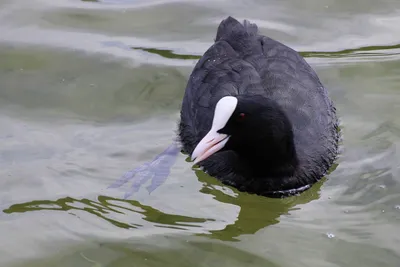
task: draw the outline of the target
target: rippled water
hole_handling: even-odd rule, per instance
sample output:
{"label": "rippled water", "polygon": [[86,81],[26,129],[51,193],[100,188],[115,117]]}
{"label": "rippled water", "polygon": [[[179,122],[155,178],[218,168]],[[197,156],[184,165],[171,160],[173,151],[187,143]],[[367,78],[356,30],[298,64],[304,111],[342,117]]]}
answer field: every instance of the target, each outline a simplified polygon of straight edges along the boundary
{"label": "rippled water", "polygon": [[[218,0],[214,1],[74,0],[1,0],[0,5],[0,198],[0,260],[1,266],[175,266],[314,266],[318,267],[349,266],[398,266],[400,262],[400,179],[399,172],[400,118],[400,62],[400,2],[387,0],[380,1],[308,0],[304,1]],[[105,189],[126,171],[151,159],[169,145],[174,137],[180,104],[187,79],[196,61],[212,42],[219,22],[228,15],[255,21],[264,33],[297,49],[317,71],[336,103],[343,127],[343,150],[336,169],[327,178],[300,196],[278,200],[240,193],[191,168],[184,155],[179,156],[166,182],[149,195],[145,187],[125,201],[123,197],[126,188]]]}

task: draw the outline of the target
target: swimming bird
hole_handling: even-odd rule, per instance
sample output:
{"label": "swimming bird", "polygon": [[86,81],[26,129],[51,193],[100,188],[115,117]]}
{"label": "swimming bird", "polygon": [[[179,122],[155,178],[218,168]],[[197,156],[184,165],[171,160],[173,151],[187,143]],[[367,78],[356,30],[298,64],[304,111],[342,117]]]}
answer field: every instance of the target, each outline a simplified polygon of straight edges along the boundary
{"label": "swimming bird", "polygon": [[189,78],[182,101],[178,133],[183,152],[189,154],[194,164],[199,166],[207,173],[225,184],[246,192],[271,197],[283,197],[299,193],[306,190],[325,176],[337,157],[340,134],[335,106],[316,73],[298,52],[275,40],[259,33],[257,25],[245,20],[241,23],[230,15],[219,24],[214,43],[197,62]]}
{"label": "swimming bird", "polygon": [[182,101],[178,131],[178,140],[152,160],[126,173],[108,188],[119,187],[136,177],[129,192],[125,193],[125,198],[138,191],[143,184],[151,179],[151,183],[147,188],[149,194],[165,182],[180,150],[190,156],[194,164],[199,166],[207,173],[225,184],[246,192],[269,197],[286,197],[305,191],[327,174],[337,157],[340,132],[335,106],[316,73],[298,52],[275,40],[259,33],[257,25],[245,20],[241,23],[230,15],[219,24],[214,43],[197,62],[189,78]]}

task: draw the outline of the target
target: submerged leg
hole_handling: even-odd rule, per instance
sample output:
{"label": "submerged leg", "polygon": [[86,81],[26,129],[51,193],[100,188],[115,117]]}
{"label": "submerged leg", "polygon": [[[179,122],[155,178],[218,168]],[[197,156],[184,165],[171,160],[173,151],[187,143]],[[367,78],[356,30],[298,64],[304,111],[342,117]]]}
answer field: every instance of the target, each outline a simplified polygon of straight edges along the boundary
{"label": "submerged leg", "polygon": [[178,143],[174,142],[165,150],[156,156],[151,162],[147,162],[140,166],[134,169],[127,172],[120,178],[107,188],[117,188],[121,186],[134,178],[135,178],[132,185],[130,190],[126,192],[124,197],[125,199],[129,197],[134,193],[138,191],[142,185],[151,179],[151,184],[147,188],[149,194],[165,182],[170,173],[171,167],[175,163],[178,154],[180,150]]}

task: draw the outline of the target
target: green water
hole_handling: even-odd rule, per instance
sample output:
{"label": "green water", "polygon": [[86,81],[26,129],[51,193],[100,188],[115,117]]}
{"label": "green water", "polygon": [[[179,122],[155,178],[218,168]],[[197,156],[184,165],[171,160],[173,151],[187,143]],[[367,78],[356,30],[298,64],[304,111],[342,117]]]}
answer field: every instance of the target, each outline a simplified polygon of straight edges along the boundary
{"label": "green water", "polygon": [[[378,1],[310,0],[301,1],[221,0],[212,1],[124,0],[83,1],[73,0],[0,0],[0,266],[76,267],[179,266],[364,267],[397,267],[400,263],[400,68],[400,2],[387,0]],[[186,81],[197,59],[212,44],[218,23],[228,15],[257,22],[261,32],[286,43],[300,52],[318,73],[336,104],[343,128],[343,149],[336,170],[301,196],[278,200],[240,193],[191,168],[184,155],[179,156],[167,181],[149,195],[145,186],[126,201],[122,198],[129,185],[119,189],[105,189],[126,171],[151,159],[168,146],[173,138]]]}

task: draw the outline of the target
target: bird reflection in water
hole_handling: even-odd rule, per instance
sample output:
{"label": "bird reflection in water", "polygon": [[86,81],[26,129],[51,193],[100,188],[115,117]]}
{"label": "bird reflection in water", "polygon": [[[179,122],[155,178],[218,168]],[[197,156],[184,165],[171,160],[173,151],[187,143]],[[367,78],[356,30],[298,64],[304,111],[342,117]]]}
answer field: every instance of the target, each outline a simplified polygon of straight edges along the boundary
{"label": "bird reflection in water", "polygon": [[308,190],[298,195],[285,198],[268,198],[261,196],[238,191],[237,189],[233,189],[235,195],[227,194],[220,190],[224,185],[219,181],[199,170],[195,172],[199,181],[204,184],[200,192],[214,196],[214,199],[223,203],[239,206],[240,208],[237,218],[233,223],[226,225],[222,230],[212,230],[207,234],[198,234],[223,241],[239,241],[239,237],[243,235],[251,235],[266,227],[279,223],[281,215],[289,215],[291,211],[300,209],[299,205],[306,204],[319,199],[321,187],[325,179],[323,179],[315,184]]}
{"label": "bird reflection in water", "polygon": [[[100,195],[97,200],[81,199],[66,197],[55,200],[38,200],[22,203],[14,204],[2,211],[6,214],[10,214],[31,212],[38,211],[63,211],[78,217],[80,212],[87,212],[100,218],[120,228],[129,229],[136,229],[144,226],[145,221],[149,222],[155,227],[167,228],[186,231],[191,230],[195,233],[197,229],[205,227],[211,222],[217,222],[212,218],[191,217],[182,215],[172,214],[165,213],[150,206],[144,205],[137,201],[116,198]],[[299,208],[298,205],[305,204],[310,202],[319,198],[319,191],[323,181],[318,182],[309,190],[300,195],[282,199],[272,198],[267,198],[251,194],[241,192],[234,190],[234,196],[230,195],[219,189],[223,184],[204,173],[200,171],[196,171],[197,178],[203,185],[201,193],[212,195],[216,201],[223,203],[239,206],[240,210],[236,220],[232,223],[226,225],[223,229],[217,230],[210,230],[205,233],[196,233],[195,235],[202,236],[225,241],[238,241],[240,236],[254,234],[260,230],[271,225],[278,223],[280,216],[289,214],[292,211]],[[123,222],[122,219],[115,219],[115,214],[128,215],[133,213],[141,214],[144,221],[136,220],[136,222]],[[127,220],[132,217],[126,216]]]}

